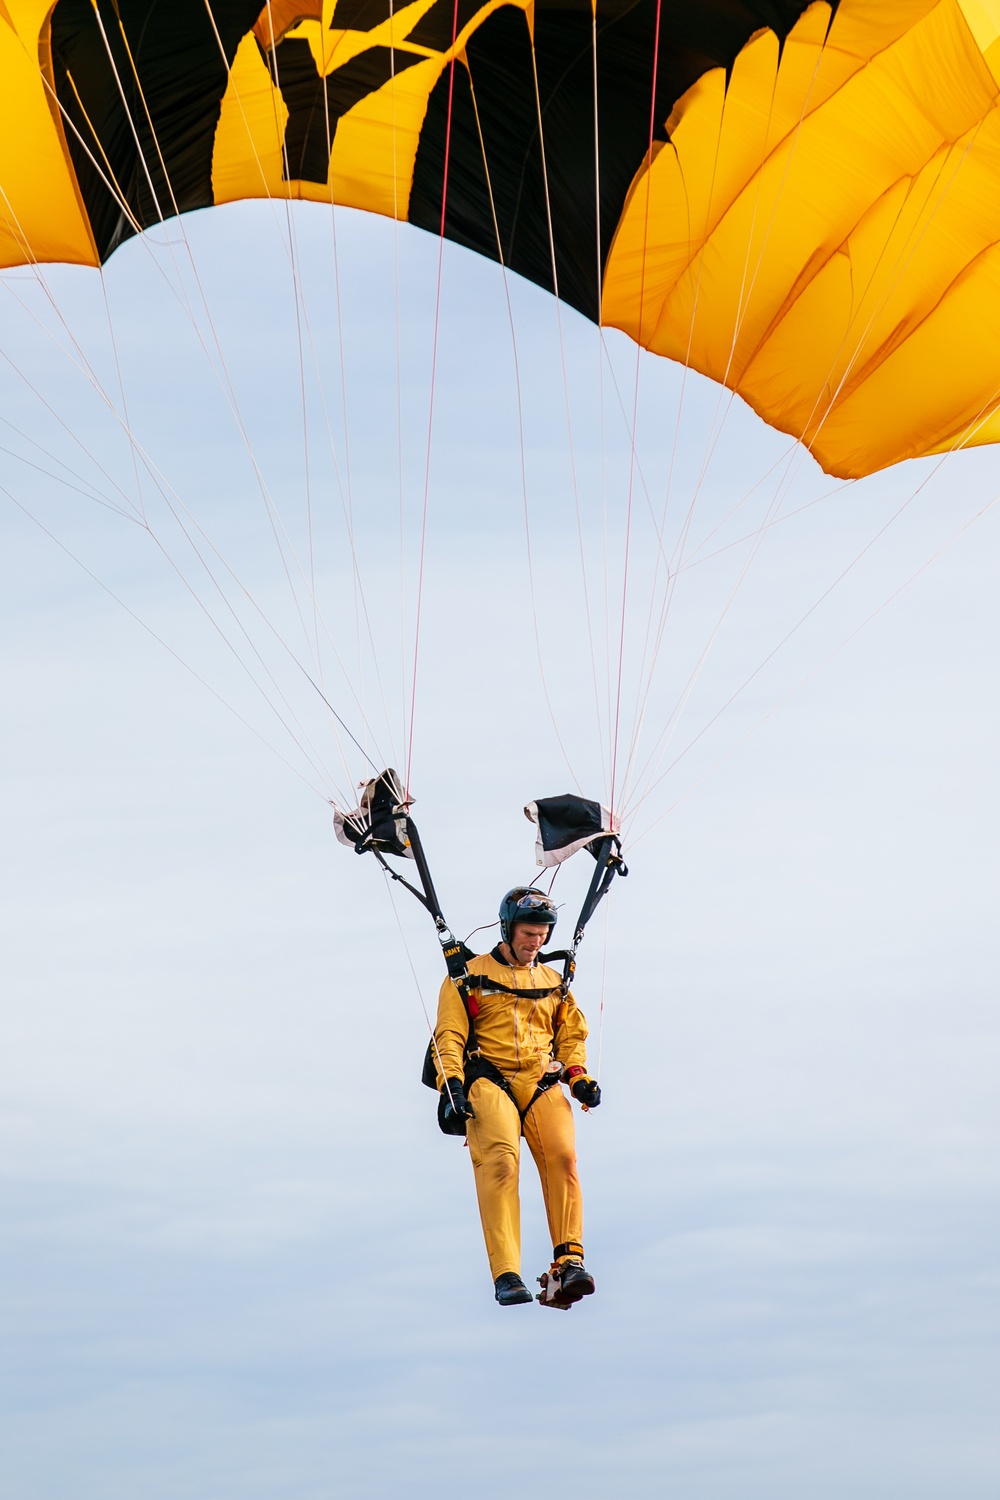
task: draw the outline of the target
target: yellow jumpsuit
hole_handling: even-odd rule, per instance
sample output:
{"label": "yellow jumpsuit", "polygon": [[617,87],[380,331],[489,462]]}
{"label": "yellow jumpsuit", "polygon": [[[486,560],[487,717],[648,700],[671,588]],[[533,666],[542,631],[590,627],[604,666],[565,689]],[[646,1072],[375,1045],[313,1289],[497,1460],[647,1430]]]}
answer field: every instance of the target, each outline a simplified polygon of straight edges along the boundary
{"label": "yellow jumpsuit", "polygon": [[[469,961],[472,995],[480,1006],[475,1025],[478,1052],[498,1069],[510,1087],[516,1103],[494,1082],[481,1078],[472,1083],[468,1096],[476,1117],[467,1122],[467,1138],[474,1169],[479,1208],[492,1276],[520,1271],[519,1153],[522,1130],[538,1170],[553,1247],[572,1243],[575,1254],[582,1254],[582,1197],[577,1173],[574,1124],[570,1102],[562,1086],[557,1083],[530,1103],[550,1063],[585,1067],[586,1022],[571,994],[563,998],[556,989],[562,976],[544,964],[510,966],[495,952]],[[451,979],[446,979],[440,991],[435,1040],[439,1062],[438,1081],[464,1077],[468,1019],[462,1001]],[[515,990],[555,989],[545,998],[480,992],[475,986],[476,976],[486,976]],[[528,1109],[522,1125],[519,1111]]]}

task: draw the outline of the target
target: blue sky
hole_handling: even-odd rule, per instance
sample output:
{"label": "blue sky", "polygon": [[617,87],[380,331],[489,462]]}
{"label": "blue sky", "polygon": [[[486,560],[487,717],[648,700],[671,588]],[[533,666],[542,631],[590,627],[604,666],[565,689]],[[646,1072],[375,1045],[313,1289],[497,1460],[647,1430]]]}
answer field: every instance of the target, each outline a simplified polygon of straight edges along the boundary
{"label": "blue sky", "polygon": [[[643,484],[658,515],[671,471],[667,534],[672,549],[697,496],[684,559],[736,545],[678,576],[640,734],[640,765],[684,696],[664,771],[846,569],[843,580],[632,814],[629,882],[595,924],[583,950],[578,993],[600,1051],[604,1106],[579,1122],[589,1255],[600,1293],[568,1315],[494,1307],[463,1148],[439,1136],[418,1073],[440,963],[429,922],[333,839],[327,796],[346,796],[366,770],[357,750],[341,761],[321,700],[302,672],[316,638],[327,694],[372,754],[403,752],[424,489],[437,253],[434,239],[345,213],[336,220],[347,431],[329,213],[307,208],[293,218],[303,334],[301,364],[284,215],[242,204],[119,251],[105,272],[121,388],[98,277],[83,271],[47,272],[58,316],[29,272],[6,281],[3,485],[57,540],[5,499],[2,571],[4,742],[3,1271],[6,1482],[18,1500],[433,1495],[472,1476],[487,1500],[543,1475],[580,1496],[993,1498],[997,1489],[997,625],[998,516],[991,510],[946,546],[1000,488],[991,449],[836,487],[743,409],[693,377],[675,369],[641,361],[635,468],[610,369],[630,413],[635,355],[612,334],[604,367],[595,330],[511,279],[534,586],[527,579],[517,388],[504,283],[499,269],[448,248],[443,262],[412,784],[445,910],[462,933],[491,920],[499,893],[533,869],[523,802],[573,784],[540,686],[536,627],[558,733],[585,792],[607,793],[606,656],[614,656],[630,469],[633,509],[622,744],[633,726],[658,553]],[[247,587],[229,587],[239,651],[268,686],[261,695],[204,613],[234,621],[157,496],[143,453]],[[308,574],[301,382],[305,383],[316,584],[330,636],[314,620],[290,548]],[[544,1269],[547,1248],[530,1162],[524,1173],[525,1277]],[[156,536],[55,480],[127,507],[141,497]],[[558,877],[568,918],[588,873],[581,864]],[[279,555],[250,452],[287,533]],[[283,762],[186,669],[191,667],[291,764]],[[363,602],[356,590],[344,509],[351,507]],[[140,457],[95,385],[128,417]],[[145,623],[144,628],[79,567],[81,561]],[[92,384],[48,335],[85,356]]]}

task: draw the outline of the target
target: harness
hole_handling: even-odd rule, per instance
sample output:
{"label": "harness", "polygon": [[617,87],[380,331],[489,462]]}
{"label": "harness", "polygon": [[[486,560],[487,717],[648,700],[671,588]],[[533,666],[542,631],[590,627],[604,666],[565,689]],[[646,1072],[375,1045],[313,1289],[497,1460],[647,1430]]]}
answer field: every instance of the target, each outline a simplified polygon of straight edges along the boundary
{"label": "harness", "polygon": [[[476,994],[511,994],[523,999],[535,1000],[546,999],[556,993],[566,994],[569,986],[565,975],[558,985],[533,988],[512,987],[485,975],[469,975],[467,968],[468,961],[475,956],[464,944],[458,944],[460,952],[453,961],[456,969],[461,965],[461,974],[449,972],[465,1008],[468,1024],[468,1032],[464,1050],[463,1086],[467,1095],[473,1083],[480,1079],[488,1080],[504,1092],[517,1109],[522,1128],[529,1112],[539,1097],[561,1080],[561,1069],[557,1067],[543,1075],[524,1110],[518,1106],[509,1082],[495,1065],[479,1052],[475,1026],[480,1007]],[[424,1058],[421,1081],[430,1088],[437,1090],[437,1069],[433,1037],[429,1042]],[[446,1123],[444,1110],[445,1098],[442,1094],[438,1115],[440,1128],[447,1134],[465,1134],[465,1122],[457,1120],[452,1114]],[[550,958],[563,956],[540,954],[539,961],[545,962]],[[491,956],[501,961],[495,949]]]}

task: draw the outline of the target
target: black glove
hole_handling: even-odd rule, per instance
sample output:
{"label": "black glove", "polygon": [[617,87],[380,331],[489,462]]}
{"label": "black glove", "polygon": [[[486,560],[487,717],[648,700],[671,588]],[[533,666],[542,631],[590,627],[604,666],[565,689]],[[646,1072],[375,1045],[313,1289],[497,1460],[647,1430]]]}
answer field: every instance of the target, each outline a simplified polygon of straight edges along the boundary
{"label": "black glove", "polygon": [[449,1124],[453,1126],[461,1124],[464,1128],[464,1121],[475,1117],[475,1113],[465,1094],[463,1081],[452,1077],[441,1090],[441,1107],[442,1130]]}
{"label": "black glove", "polygon": [[601,1089],[596,1080],[585,1075],[577,1078],[572,1084],[571,1092],[578,1101],[588,1109],[593,1109],[599,1106],[601,1101]]}

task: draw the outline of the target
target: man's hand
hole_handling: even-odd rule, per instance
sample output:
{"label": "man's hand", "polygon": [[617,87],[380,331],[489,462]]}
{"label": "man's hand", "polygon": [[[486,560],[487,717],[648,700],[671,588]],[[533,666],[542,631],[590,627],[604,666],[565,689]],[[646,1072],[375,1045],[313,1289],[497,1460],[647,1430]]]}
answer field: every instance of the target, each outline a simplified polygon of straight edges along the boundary
{"label": "man's hand", "polygon": [[571,1091],[575,1098],[587,1109],[593,1109],[599,1106],[601,1101],[601,1088],[595,1079],[585,1074],[575,1078],[571,1085]]}
{"label": "man's hand", "polygon": [[475,1113],[465,1094],[463,1082],[455,1077],[448,1080],[442,1090],[443,1114],[445,1122],[453,1117],[458,1120],[465,1121],[475,1117]]}

